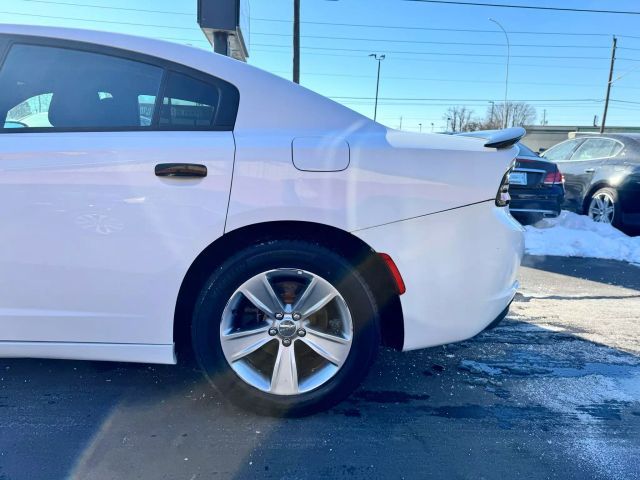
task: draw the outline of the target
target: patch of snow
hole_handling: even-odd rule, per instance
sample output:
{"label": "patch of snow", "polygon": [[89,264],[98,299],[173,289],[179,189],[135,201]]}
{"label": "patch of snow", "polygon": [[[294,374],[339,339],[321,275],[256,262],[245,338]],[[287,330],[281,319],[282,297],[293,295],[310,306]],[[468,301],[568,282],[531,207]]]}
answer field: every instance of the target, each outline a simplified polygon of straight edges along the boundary
{"label": "patch of snow", "polygon": [[624,261],[640,266],[640,237],[630,237],[608,224],[594,222],[591,218],[563,210],[560,215],[556,218],[542,220],[534,225],[525,227],[525,249],[527,254],[578,257],[586,257]]}
{"label": "patch of snow", "polygon": [[503,371],[499,368],[492,367],[484,363],[474,361],[470,360],[463,360],[460,364],[460,368],[476,374],[486,374],[490,376],[500,375]]}

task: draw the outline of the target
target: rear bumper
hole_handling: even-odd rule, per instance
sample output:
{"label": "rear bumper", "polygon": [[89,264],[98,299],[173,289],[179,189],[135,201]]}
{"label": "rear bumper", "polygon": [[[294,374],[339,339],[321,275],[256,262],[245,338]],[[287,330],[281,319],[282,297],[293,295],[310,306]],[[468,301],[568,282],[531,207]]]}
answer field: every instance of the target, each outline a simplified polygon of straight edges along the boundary
{"label": "rear bumper", "polygon": [[495,207],[493,200],[478,204],[360,231],[354,233],[377,251],[390,254],[403,277],[407,290],[400,298],[404,317],[404,351],[445,344],[467,339],[481,332],[501,314],[514,298],[518,284],[516,278],[524,248],[523,229],[511,216],[506,209]]}
{"label": "rear bumper", "polygon": [[491,330],[497,327],[504,319],[507,315],[508,315],[511,304],[514,300],[512,299],[502,312],[486,327],[484,331]]}
{"label": "rear bumper", "polygon": [[513,215],[537,213],[545,216],[554,217],[559,215],[561,210],[561,206],[564,199],[564,189],[560,186],[555,186],[542,189],[540,188],[511,188],[510,191],[511,200],[509,208]]}

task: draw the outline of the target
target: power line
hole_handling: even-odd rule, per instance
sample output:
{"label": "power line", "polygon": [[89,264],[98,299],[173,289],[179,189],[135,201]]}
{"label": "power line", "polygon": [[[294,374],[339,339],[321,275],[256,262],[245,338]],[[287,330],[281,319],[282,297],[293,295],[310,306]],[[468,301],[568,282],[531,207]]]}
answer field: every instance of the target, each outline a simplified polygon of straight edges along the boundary
{"label": "power line", "polygon": [[[483,29],[440,28],[436,27],[423,27],[409,26],[391,25],[369,24],[346,23],[313,21],[302,21],[303,24],[333,26],[344,26],[351,27],[374,28],[409,30],[436,31],[461,32],[486,33],[495,34],[500,33],[495,30]],[[556,32],[532,31],[508,31],[509,34],[551,35],[566,36],[586,36],[605,37],[610,38],[612,34],[596,33],[578,33]],[[290,23],[292,20],[252,17],[252,20],[259,21],[283,23]],[[640,37],[635,37],[627,36],[630,38],[640,38]],[[622,37],[624,35],[617,35]]]}
{"label": "power line", "polygon": [[[469,83],[500,84],[505,83],[502,81],[473,79],[475,80],[462,80],[446,78],[437,78],[397,76],[384,76],[385,80],[409,80],[435,82],[458,83]],[[537,82],[528,82],[510,81],[510,84],[517,85],[551,86],[574,87],[579,87],[600,88],[600,84],[571,83]],[[338,73],[318,72],[304,72],[304,76],[322,76],[337,77],[360,78],[372,79],[376,76],[368,75],[362,75]],[[640,90],[640,87],[622,86],[624,87],[617,86],[617,88]],[[290,72],[278,71],[270,71],[274,73],[287,75]]]}
{"label": "power line", "polygon": [[[354,37],[332,36],[302,35],[301,38],[319,39],[342,40],[369,41],[392,43],[424,44],[447,45],[480,46],[493,46],[502,47],[505,43],[489,43],[467,42],[454,42],[432,41],[410,40],[383,39],[379,38],[364,38]],[[510,44],[514,47],[529,47],[552,48],[568,48],[609,49],[608,46],[567,45],[523,44]],[[258,32],[251,32],[251,35],[258,35],[284,37],[290,37],[291,34]],[[640,49],[630,49],[628,50],[640,50]]]}
{"label": "power line", "polygon": [[67,2],[48,0],[20,0],[20,1],[32,3],[47,4],[81,7],[102,9],[109,10],[130,11],[135,12],[150,13],[167,14],[176,15],[195,16],[195,13],[190,13],[174,11],[168,11],[122,7],[116,7],[100,5]]}
{"label": "power line", "polygon": [[[411,57],[394,56],[386,58],[389,61],[426,62],[427,63],[447,63],[460,64],[459,60],[428,59]],[[361,55],[342,54],[314,52],[308,52],[306,56],[322,56],[339,57],[365,60],[368,58]],[[553,65],[554,69],[597,70],[601,72],[602,68],[585,66],[575,66],[560,64],[562,65]],[[504,62],[492,62],[482,61],[464,60],[465,65],[471,64],[484,65],[496,65],[503,66]],[[272,53],[286,55],[291,54],[287,51],[278,50],[258,49],[253,48],[252,51],[262,53]],[[543,68],[548,67],[548,65],[523,63],[512,63],[510,64],[514,66],[524,67]]]}
{"label": "power line", "polygon": [[611,102],[620,103],[633,104],[640,105],[640,102],[634,101],[624,100],[620,100],[612,99]]}
{"label": "power line", "polygon": [[16,15],[21,16],[66,20],[99,23],[113,24],[133,26],[138,26],[173,29],[184,30],[189,30],[193,31],[195,27],[182,27],[165,25],[151,24],[146,24],[130,22],[99,20],[71,17],[54,16],[35,14],[22,13],[7,11],[0,11],[0,14]]}
{"label": "power line", "polygon": [[604,10],[571,8],[563,7],[550,7],[526,5],[500,4],[492,3],[484,3],[463,1],[441,0],[402,0],[407,1],[423,3],[429,3],[453,5],[468,6],[491,7],[503,8],[524,9],[533,10],[556,11],[580,13],[598,13],[613,14],[636,15],[640,15],[640,12],[635,11]]}
{"label": "power line", "polygon": [[[493,57],[502,58],[504,55],[496,54],[460,53],[429,52],[407,51],[402,51],[384,50],[385,53],[419,55],[453,56],[458,56],[489,57]],[[513,58],[541,58],[545,59],[549,58],[558,59],[602,60],[607,60],[608,57],[567,56],[534,55],[512,55]],[[371,49],[364,49],[315,47],[306,47],[300,47],[309,50],[335,51],[358,52],[367,52]],[[288,45],[279,45],[254,43],[253,45],[261,47],[267,47],[290,48]]]}

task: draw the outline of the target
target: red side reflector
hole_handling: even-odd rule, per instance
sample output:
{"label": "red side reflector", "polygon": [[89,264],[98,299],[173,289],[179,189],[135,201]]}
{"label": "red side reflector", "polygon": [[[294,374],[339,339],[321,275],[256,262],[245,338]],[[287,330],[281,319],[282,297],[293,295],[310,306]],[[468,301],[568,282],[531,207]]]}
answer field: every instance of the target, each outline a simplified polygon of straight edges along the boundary
{"label": "red side reflector", "polygon": [[377,253],[380,257],[386,264],[392,276],[396,286],[397,292],[400,295],[405,294],[406,290],[405,284],[399,271],[399,270],[393,260],[388,254],[382,253]]}

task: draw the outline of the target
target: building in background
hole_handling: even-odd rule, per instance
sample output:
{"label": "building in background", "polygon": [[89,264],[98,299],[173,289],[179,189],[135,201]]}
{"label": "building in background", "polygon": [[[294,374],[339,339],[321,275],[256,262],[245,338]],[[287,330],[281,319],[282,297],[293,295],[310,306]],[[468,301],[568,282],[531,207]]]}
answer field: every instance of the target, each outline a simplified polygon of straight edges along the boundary
{"label": "building in background", "polygon": [[200,27],[216,53],[226,55],[245,62],[249,54],[250,10],[249,0],[198,0],[197,19]]}

